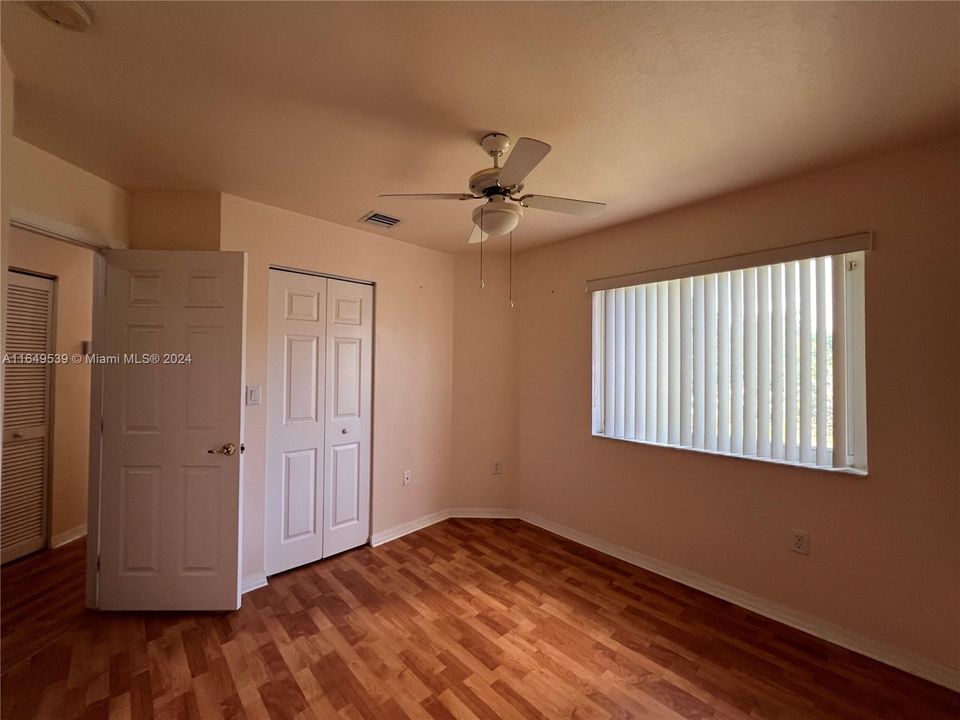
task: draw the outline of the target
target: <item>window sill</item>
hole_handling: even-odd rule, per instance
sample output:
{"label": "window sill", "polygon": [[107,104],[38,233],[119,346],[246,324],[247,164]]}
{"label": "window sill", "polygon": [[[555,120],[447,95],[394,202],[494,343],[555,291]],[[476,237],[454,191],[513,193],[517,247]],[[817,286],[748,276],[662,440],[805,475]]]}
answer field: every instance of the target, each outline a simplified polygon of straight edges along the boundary
{"label": "window sill", "polygon": [[616,437],[594,432],[593,437],[602,439],[661,448],[672,450],[676,450],[732,459],[759,462],[790,468],[795,468],[823,472],[833,474],[843,474],[858,477],[868,477],[868,470],[856,468],[836,468],[790,462],[783,460],[736,454],[719,451],[700,449],[672,444]]}

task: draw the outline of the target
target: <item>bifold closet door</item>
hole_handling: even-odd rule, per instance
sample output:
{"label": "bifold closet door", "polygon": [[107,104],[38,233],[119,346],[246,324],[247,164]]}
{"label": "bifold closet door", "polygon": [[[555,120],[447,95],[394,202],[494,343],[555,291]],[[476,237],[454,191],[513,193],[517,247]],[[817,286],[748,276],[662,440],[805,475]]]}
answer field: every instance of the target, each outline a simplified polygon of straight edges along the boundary
{"label": "bifold closet door", "polygon": [[367,542],[370,530],[370,484],[373,288],[369,285],[330,279],[327,286],[326,401],[324,464],[325,483],[323,516],[324,528],[324,558]]}
{"label": "bifold closet door", "polygon": [[4,412],[2,472],[0,507],[0,558],[4,563],[45,547],[47,534],[47,502],[48,488],[51,363],[30,361],[31,356],[48,354],[53,351],[54,280],[12,271],[8,271],[5,310],[5,351],[10,360],[4,370]]}
{"label": "bifold closet door", "polygon": [[273,269],[270,273],[268,379],[268,433],[265,522],[265,569],[269,576],[366,543],[369,535],[372,361],[373,288],[368,285]]}
{"label": "bifold closet door", "polygon": [[268,428],[265,521],[265,568],[268,575],[315,561],[323,556],[323,472],[325,448],[324,432],[327,299],[327,279],[320,277],[271,269],[269,290],[268,367]]}

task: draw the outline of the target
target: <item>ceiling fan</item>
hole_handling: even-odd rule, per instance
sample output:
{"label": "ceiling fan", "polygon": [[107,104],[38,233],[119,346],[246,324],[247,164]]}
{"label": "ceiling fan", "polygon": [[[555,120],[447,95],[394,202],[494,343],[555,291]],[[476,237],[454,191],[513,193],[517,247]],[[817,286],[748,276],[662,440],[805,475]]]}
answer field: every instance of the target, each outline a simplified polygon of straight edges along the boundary
{"label": "ceiling fan", "polygon": [[541,141],[525,137],[519,139],[501,168],[500,161],[504,154],[511,146],[511,139],[503,133],[495,132],[482,137],[480,145],[493,160],[493,167],[483,169],[473,174],[469,180],[470,193],[398,194],[381,194],[379,198],[406,200],[454,200],[461,201],[486,199],[486,202],[473,210],[472,217],[475,226],[468,243],[481,243],[490,236],[509,234],[522,218],[524,208],[540,209],[588,217],[598,217],[607,206],[603,203],[534,194],[522,194],[524,180],[551,150],[551,146]]}

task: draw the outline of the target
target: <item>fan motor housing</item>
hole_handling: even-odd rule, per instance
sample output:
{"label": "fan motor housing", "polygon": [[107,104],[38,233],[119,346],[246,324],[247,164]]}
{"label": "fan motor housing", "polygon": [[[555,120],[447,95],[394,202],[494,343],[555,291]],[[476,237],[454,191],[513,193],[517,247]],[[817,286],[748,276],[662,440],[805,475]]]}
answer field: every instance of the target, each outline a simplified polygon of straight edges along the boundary
{"label": "fan motor housing", "polygon": [[492,167],[478,171],[471,176],[469,182],[469,188],[474,195],[479,195],[487,197],[499,196],[508,196],[513,192],[519,192],[524,186],[520,185],[513,188],[504,188],[499,185],[499,180],[501,168]]}

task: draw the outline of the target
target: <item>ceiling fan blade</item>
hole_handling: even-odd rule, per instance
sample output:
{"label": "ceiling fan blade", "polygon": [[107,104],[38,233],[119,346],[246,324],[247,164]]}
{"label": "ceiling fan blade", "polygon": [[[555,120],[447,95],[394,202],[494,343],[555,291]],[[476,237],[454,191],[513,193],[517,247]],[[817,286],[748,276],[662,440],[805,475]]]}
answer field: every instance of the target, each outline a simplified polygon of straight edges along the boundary
{"label": "ceiling fan blade", "polygon": [[520,198],[521,206],[558,212],[587,217],[597,217],[602,214],[606,207],[605,203],[587,201],[540,195],[527,195]]}
{"label": "ceiling fan blade", "polygon": [[522,137],[517,142],[507,159],[501,171],[499,178],[500,187],[513,187],[521,184],[526,177],[542,160],[551,151],[551,145],[528,137]]}
{"label": "ceiling fan blade", "polygon": [[473,229],[468,241],[468,244],[478,244],[485,241],[489,238],[489,234],[481,231],[479,227],[474,223]]}
{"label": "ceiling fan blade", "polygon": [[382,194],[378,196],[381,199],[412,200],[460,200],[483,199],[468,193],[435,193],[431,194]]}

